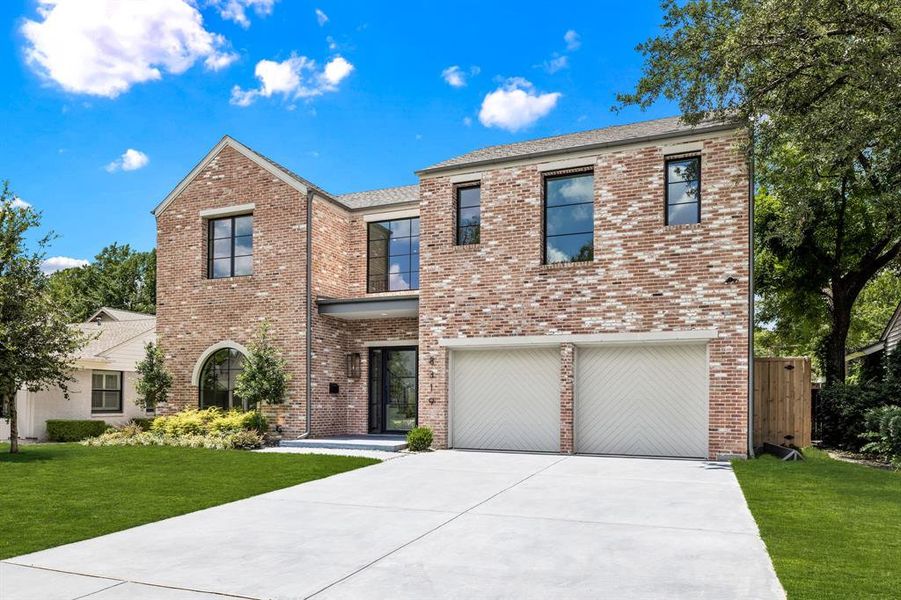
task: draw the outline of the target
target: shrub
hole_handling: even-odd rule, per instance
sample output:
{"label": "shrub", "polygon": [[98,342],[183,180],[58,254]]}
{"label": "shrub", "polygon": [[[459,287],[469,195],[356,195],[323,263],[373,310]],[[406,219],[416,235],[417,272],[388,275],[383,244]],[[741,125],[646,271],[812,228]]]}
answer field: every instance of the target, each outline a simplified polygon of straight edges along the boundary
{"label": "shrub", "polygon": [[247,412],[232,410],[213,419],[210,423],[209,432],[229,432],[254,431],[261,434],[268,431],[268,423],[265,417],[259,411],[247,411]]}
{"label": "shrub", "polygon": [[153,418],[133,418],[130,423],[140,427],[142,431],[149,431],[151,427],[154,420]]}
{"label": "shrub", "polygon": [[864,421],[867,412],[886,403],[878,386],[867,386],[836,384],[824,388],[820,391],[822,428],[822,440],[827,446],[859,451],[864,442],[861,436],[867,431]]}
{"label": "shrub", "polygon": [[901,463],[901,406],[892,405],[872,409],[866,413],[864,422],[866,431],[861,437],[865,440],[870,440],[863,446],[862,451],[889,457],[896,465]]}
{"label": "shrub", "polygon": [[262,447],[266,438],[260,433],[245,430],[234,432],[173,435],[148,431],[142,431],[134,425],[127,425],[117,429],[111,429],[97,436],[82,440],[82,444],[88,446],[170,446],[221,450],[230,449],[250,449]]}
{"label": "shrub", "polygon": [[417,427],[408,432],[407,437],[407,442],[409,450],[416,452],[425,451],[429,450],[433,441],[433,435],[432,430],[428,427]]}
{"label": "shrub", "polygon": [[265,417],[257,411],[246,411],[233,410],[225,412],[218,408],[214,407],[202,410],[188,409],[172,415],[159,417],[153,420],[150,431],[154,433],[174,436],[193,435],[204,435],[212,433],[234,433],[247,430],[263,434],[268,430],[268,423]]}
{"label": "shrub", "polygon": [[108,424],[101,420],[47,420],[46,424],[49,441],[58,442],[71,442],[80,441],[90,437],[96,436],[101,434],[109,428]]}

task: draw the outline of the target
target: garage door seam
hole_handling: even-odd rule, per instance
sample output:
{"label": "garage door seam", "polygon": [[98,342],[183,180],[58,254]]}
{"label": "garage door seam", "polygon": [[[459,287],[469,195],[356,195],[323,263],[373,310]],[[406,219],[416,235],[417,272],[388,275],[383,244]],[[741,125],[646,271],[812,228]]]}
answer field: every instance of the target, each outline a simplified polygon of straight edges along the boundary
{"label": "garage door seam", "polygon": [[490,496],[482,500],[418,536],[410,540],[346,575],[336,580],[320,589],[305,597],[305,600],[315,597],[323,592],[369,568],[378,562],[391,555],[424,538],[500,495],[525,482],[537,475],[569,458],[569,456],[564,456],[555,461],[519,480]]}

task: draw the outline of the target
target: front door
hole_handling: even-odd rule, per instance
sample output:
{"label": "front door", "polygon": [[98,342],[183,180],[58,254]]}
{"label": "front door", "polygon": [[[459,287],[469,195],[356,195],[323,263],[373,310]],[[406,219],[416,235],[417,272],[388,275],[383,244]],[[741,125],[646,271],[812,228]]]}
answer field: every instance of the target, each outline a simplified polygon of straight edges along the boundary
{"label": "front door", "polygon": [[369,432],[374,433],[405,433],[417,425],[417,382],[418,376],[417,351],[416,347],[392,347],[388,348],[371,348],[369,354]]}

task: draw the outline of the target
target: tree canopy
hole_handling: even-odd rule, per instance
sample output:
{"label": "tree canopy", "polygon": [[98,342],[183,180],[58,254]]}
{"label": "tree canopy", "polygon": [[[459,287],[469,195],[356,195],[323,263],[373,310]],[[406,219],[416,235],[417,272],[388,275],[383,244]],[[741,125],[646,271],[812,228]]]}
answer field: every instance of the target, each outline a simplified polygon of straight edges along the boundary
{"label": "tree canopy", "polygon": [[83,321],[103,306],[151,314],[155,313],[156,297],[156,250],[145,252],[134,251],[128,244],[121,245],[114,243],[102,249],[90,264],[80,267],[66,269],[53,273],[50,277],[50,288],[54,299],[68,314],[72,322]]}
{"label": "tree canopy", "polygon": [[638,47],[646,58],[644,72],[633,93],[621,94],[620,105],[637,104],[646,108],[661,97],[678,101],[685,120],[694,124],[706,119],[733,119],[747,126],[751,134],[749,148],[760,174],[759,214],[755,225],[758,237],[758,294],[775,294],[810,311],[804,316],[813,324],[824,309],[829,326],[820,348],[826,376],[831,380],[844,379],[844,357],[854,304],[868,283],[897,259],[901,246],[901,123],[896,110],[901,104],[901,3],[880,1],[796,0],[690,0],[686,2],[664,1],[663,33]]}

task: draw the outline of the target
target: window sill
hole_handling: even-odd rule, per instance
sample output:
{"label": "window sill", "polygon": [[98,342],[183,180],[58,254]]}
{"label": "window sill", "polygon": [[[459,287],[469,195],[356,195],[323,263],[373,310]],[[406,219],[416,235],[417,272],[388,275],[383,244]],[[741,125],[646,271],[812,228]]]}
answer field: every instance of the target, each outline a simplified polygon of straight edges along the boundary
{"label": "window sill", "polygon": [[91,415],[92,418],[115,417],[125,416],[124,412],[118,411],[120,412],[92,412]]}
{"label": "window sill", "polygon": [[682,224],[665,224],[663,227],[664,231],[667,230],[674,229],[679,230],[700,228],[705,222],[702,221],[698,223]]}
{"label": "window sill", "polygon": [[204,280],[208,282],[227,282],[231,281],[248,279],[253,277],[255,275],[251,274],[249,275],[243,275],[227,277],[214,278],[208,277],[204,277]]}
{"label": "window sill", "polygon": [[470,244],[453,244],[453,252],[474,252],[480,250],[482,247],[481,243],[474,243]]}
{"label": "window sill", "polygon": [[596,266],[596,260],[589,261],[561,262],[545,264],[539,265],[540,270],[550,271],[583,268],[590,268]]}

